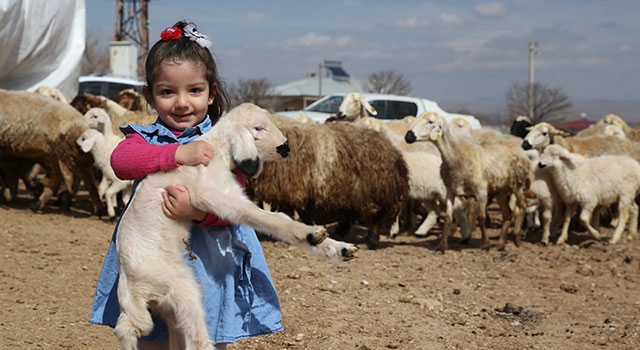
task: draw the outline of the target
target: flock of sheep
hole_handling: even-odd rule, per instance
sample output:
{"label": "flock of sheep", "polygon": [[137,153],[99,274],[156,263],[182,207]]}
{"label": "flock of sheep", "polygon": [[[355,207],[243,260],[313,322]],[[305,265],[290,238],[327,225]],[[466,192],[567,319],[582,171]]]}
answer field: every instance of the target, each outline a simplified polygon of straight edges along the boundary
{"label": "flock of sheep", "polygon": [[[443,227],[438,250],[446,251],[450,236],[459,230],[462,242],[468,241],[476,227],[480,228],[483,248],[493,245],[486,229],[488,206],[494,199],[500,208],[502,228],[495,248],[504,249],[509,235],[519,244],[529,229],[541,226],[543,244],[548,244],[551,236],[557,235],[557,245],[566,242],[574,218],[596,239],[602,238],[598,230],[601,219],[610,219],[616,230],[608,242],[616,243],[623,239],[623,232],[628,229],[630,240],[637,234],[638,210],[636,199],[640,192],[640,132],[628,126],[622,118],[611,114],[574,136],[545,123],[533,124],[519,118],[512,128],[512,135],[490,130],[474,130],[462,119],[447,121],[434,112],[387,122],[367,116],[376,112],[358,93],[346,94],[338,114],[321,124],[311,122],[303,116],[293,119],[271,114],[272,119],[288,140],[291,151],[286,159],[265,163],[261,174],[247,181],[247,194],[255,202],[314,226],[335,224],[334,237],[343,239],[354,225],[365,226],[368,231],[364,242],[370,250],[379,247],[380,235],[395,236],[404,231],[424,237],[437,225]],[[31,210],[40,211],[53,196],[72,199],[81,183],[90,194],[93,213],[102,215],[104,207],[112,221],[131,194],[131,182],[117,179],[109,165],[110,153],[123,137],[117,127],[130,123],[149,124],[157,118],[140,95],[133,91],[124,91],[112,100],[105,97],[82,94],[69,101],[53,88],[42,88],[35,92],[0,90],[0,183],[3,188],[1,201],[10,201],[15,198],[20,178],[35,198]]]}

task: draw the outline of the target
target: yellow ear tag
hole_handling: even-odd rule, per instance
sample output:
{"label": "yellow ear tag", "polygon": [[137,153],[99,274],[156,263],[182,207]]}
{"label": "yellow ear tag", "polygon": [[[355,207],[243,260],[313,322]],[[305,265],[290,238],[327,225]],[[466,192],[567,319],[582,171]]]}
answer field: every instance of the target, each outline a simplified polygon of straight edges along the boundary
{"label": "yellow ear tag", "polygon": [[441,137],[441,133],[437,133],[435,136],[434,142],[435,141],[439,141],[440,137]]}

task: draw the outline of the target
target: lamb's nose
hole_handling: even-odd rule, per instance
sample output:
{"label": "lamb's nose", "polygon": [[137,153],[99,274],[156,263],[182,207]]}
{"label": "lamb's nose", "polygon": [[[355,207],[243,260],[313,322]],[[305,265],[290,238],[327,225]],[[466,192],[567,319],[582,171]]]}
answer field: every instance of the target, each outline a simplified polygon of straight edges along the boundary
{"label": "lamb's nose", "polygon": [[280,144],[282,145],[277,146],[276,150],[278,154],[285,158],[288,156],[290,150],[288,142],[288,140],[284,142],[286,143]]}

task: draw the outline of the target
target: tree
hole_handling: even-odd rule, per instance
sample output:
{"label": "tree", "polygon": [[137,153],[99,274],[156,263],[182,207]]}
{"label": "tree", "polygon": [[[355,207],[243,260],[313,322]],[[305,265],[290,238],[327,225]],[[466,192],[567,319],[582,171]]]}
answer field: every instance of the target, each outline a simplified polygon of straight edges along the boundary
{"label": "tree", "polygon": [[[551,122],[565,119],[569,111],[574,106],[568,96],[559,88],[552,88],[538,83],[534,83],[534,104],[533,109],[534,115],[529,117],[534,124],[543,121]],[[528,116],[529,112],[528,103],[528,93],[529,87],[527,83],[513,83],[506,92],[507,107],[510,115],[514,118],[518,116]]]}
{"label": "tree", "polygon": [[84,75],[94,74],[99,75],[103,75],[107,73],[110,67],[109,47],[104,44],[108,43],[108,39],[103,41],[100,37],[99,39],[100,33],[95,31],[89,31],[86,36],[85,50],[81,62],[81,74]]}
{"label": "tree", "polygon": [[411,84],[403,75],[392,70],[380,70],[382,71],[375,72],[368,76],[368,80],[364,87],[367,92],[403,95],[408,95],[411,91]]}
{"label": "tree", "polygon": [[272,87],[269,81],[265,78],[254,79],[242,80],[241,78],[237,84],[231,84],[227,90],[230,98],[230,107],[232,108],[244,102],[250,102],[265,108],[269,108],[268,104],[272,101],[268,94]]}

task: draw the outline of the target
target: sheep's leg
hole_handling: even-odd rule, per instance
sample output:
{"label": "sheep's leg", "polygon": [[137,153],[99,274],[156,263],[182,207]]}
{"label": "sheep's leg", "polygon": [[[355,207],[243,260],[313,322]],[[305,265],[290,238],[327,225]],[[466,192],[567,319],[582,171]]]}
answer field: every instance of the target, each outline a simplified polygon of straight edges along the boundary
{"label": "sheep's leg", "polygon": [[574,214],[576,210],[575,206],[567,206],[565,210],[563,224],[560,236],[556,242],[557,246],[565,243],[568,237],[568,232],[570,224],[571,219]]}
{"label": "sheep's leg", "polygon": [[590,205],[583,205],[581,212],[579,217],[580,221],[587,229],[596,240],[600,240],[601,236],[598,230],[594,228],[591,224],[592,214],[593,214],[594,206]]}
{"label": "sheep's leg", "polygon": [[453,205],[455,197],[451,191],[447,195],[447,205],[444,217],[444,223],[441,238],[436,249],[438,251],[445,252],[448,248],[448,237],[450,232],[453,228]]}
{"label": "sheep's leg", "polygon": [[470,239],[471,233],[471,228],[469,224],[469,219],[471,210],[469,210],[469,205],[472,205],[473,201],[468,201],[466,206],[462,203],[459,199],[454,203],[453,210],[453,218],[460,228],[461,234],[461,243],[468,244]]}
{"label": "sheep's leg", "polygon": [[513,223],[513,215],[511,209],[510,196],[501,193],[496,196],[496,198],[500,207],[502,215],[502,225],[500,234],[496,248],[499,250],[505,250],[506,240],[509,228]]}
{"label": "sheep's leg", "polygon": [[115,219],[116,215],[115,209],[117,208],[117,194],[122,191],[123,191],[128,187],[127,183],[119,181],[115,181],[105,190],[105,195],[107,206],[108,215],[111,220]]}
{"label": "sheep's leg", "polygon": [[30,206],[30,209],[35,212],[42,210],[47,203],[53,195],[58,189],[63,180],[62,175],[57,159],[49,159],[47,162],[47,177],[44,182],[44,188],[37,201]]}
{"label": "sheep's leg", "polygon": [[629,235],[627,239],[632,240],[637,236],[638,222],[639,207],[638,206],[635,202],[635,201],[636,200],[632,201],[629,210]]}
{"label": "sheep's leg", "polygon": [[392,226],[391,227],[389,234],[390,239],[392,239],[396,238],[399,234],[400,229],[399,227],[400,215],[399,215],[397,216],[396,216],[395,220]]}
{"label": "sheep's leg", "polygon": [[542,237],[541,241],[542,245],[547,246],[549,243],[551,229],[552,213],[551,209],[545,206],[544,205],[541,209],[542,225]]}
{"label": "sheep's leg", "polygon": [[434,210],[430,210],[427,216],[413,234],[417,236],[426,236],[428,233],[433,227],[437,222],[438,217],[438,213]]}
{"label": "sheep's leg", "polygon": [[613,244],[617,243],[621,239],[623,231],[626,228],[630,213],[630,205],[621,201],[618,204],[618,220],[617,225],[614,231],[613,236],[608,243]]}
{"label": "sheep's leg", "polygon": [[478,208],[478,215],[477,217],[481,232],[482,236],[482,243],[481,245],[482,249],[488,249],[490,246],[489,238],[486,231],[487,215],[487,209],[488,199],[486,193],[481,193],[477,196]]}
{"label": "sheep's leg", "polygon": [[151,315],[147,309],[147,304],[145,299],[137,293],[139,291],[135,288],[131,288],[126,274],[120,274],[118,285],[118,297],[121,308],[121,312],[114,329],[114,333],[120,342],[123,350],[137,350],[138,337],[148,334],[153,330],[153,322]]}
{"label": "sheep's leg", "polygon": [[215,212],[221,217],[235,223],[247,225],[278,240],[291,244],[304,246],[315,254],[335,261],[352,259],[357,248],[351,244],[330,239],[326,228],[319,226],[310,226],[294,220],[282,213],[267,212],[257,206],[241,192],[220,194],[215,188],[210,187],[205,189],[190,189],[190,193],[195,194],[192,198],[194,206],[206,212]]}

